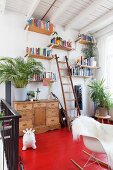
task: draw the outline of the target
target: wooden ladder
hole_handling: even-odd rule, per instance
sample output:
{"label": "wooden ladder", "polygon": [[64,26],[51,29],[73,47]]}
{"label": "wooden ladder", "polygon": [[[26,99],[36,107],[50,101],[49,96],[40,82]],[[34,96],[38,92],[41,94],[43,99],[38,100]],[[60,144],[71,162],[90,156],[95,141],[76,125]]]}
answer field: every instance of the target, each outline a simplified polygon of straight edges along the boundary
{"label": "wooden ladder", "polygon": [[[71,110],[72,111],[76,112],[76,116],[73,117],[73,118],[79,116],[80,114],[80,110],[76,94],[74,88],[71,75],[69,63],[68,65],[68,59],[66,55],[65,57],[65,61],[59,61],[57,55],[55,55],[55,57],[57,65],[59,75],[61,86],[63,97],[64,102],[64,106],[66,114],[68,128],[70,129],[72,120],[73,120],[71,114]],[[66,70],[67,71],[67,75],[62,75],[62,74],[63,70],[65,74]],[[70,99],[69,97],[72,96],[74,97]],[[65,90],[65,88],[67,85],[67,90]],[[67,80],[67,82],[64,82],[64,80]],[[73,108],[72,105],[72,104],[75,106]],[[67,107],[70,105],[71,107]],[[76,102],[76,108],[75,105],[75,104]],[[63,67],[60,66],[62,65]],[[72,102],[73,102],[74,102],[73,104]]]}

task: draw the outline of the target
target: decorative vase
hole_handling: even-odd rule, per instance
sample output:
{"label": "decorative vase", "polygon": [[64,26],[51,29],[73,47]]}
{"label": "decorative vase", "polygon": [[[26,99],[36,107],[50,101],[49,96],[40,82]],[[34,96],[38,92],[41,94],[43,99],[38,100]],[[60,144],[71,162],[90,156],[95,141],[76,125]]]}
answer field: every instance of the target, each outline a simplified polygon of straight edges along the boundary
{"label": "decorative vase", "polygon": [[15,96],[15,101],[25,101],[26,99],[27,93],[26,88],[15,88],[14,94]]}

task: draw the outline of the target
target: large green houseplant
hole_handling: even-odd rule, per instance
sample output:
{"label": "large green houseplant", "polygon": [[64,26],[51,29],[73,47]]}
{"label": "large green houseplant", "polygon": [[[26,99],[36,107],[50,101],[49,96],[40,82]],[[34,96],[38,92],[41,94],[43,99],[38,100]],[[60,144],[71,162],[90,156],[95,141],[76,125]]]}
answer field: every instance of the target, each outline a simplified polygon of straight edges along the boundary
{"label": "large green houseplant", "polygon": [[37,62],[35,59],[31,58],[24,59],[23,57],[12,58],[8,57],[1,57],[0,60],[0,83],[5,83],[3,82],[11,81],[12,83],[15,87],[15,100],[25,100],[26,98],[26,91],[25,89],[30,80],[34,74],[40,74],[43,69],[42,63],[41,62]]}
{"label": "large green houseplant", "polygon": [[111,94],[109,93],[104,85],[104,81],[105,82],[103,79],[99,81],[96,80],[91,82],[89,86],[88,84],[89,88],[89,92],[90,96],[93,101],[94,102],[96,103],[98,108],[99,112],[100,115],[105,116],[107,114],[111,107],[113,107],[113,99],[111,98]]}

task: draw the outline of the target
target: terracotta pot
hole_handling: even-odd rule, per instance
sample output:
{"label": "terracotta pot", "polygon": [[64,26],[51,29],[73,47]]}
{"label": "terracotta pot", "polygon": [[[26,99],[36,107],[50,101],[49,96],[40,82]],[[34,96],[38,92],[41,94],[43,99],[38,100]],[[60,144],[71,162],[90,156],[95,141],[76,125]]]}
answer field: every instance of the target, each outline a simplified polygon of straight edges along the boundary
{"label": "terracotta pot", "polygon": [[108,114],[108,110],[106,108],[100,107],[98,108],[99,112],[99,115],[102,116],[107,116]]}

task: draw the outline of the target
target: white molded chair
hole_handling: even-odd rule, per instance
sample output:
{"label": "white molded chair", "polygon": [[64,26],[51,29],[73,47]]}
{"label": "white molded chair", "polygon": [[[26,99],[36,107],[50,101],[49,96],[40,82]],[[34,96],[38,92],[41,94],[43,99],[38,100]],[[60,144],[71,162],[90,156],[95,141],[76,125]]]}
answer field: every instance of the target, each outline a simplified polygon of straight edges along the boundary
{"label": "white molded chair", "polygon": [[[106,153],[105,148],[103,146],[100,139],[103,137],[101,133],[100,133],[103,129],[103,132],[107,127],[107,131],[109,127],[112,131],[113,126],[109,125],[103,125],[100,123],[96,121],[91,118],[85,116],[81,116],[77,118],[76,117],[72,124],[72,131],[73,137],[76,141],[81,135],[83,137],[83,141],[86,148],[90,150],[93,153],[91,154],[87,153],[89,152],[84,151],[82,151],[90,157],[88,159],[82,168],[78,163],[71,159],[71,161],[79,168],[77,169],[84,170],[86,166],[88,166],[93,163],[91,163],[90,160],[94,160],[93,162],[94,164],[95,162],[98,163],[99,166],[102,165],[108,169],[110,170],[111,169],[109,165],[108,164],[103,162],[95,157],[95,153],[107,154]],[[99,132],[98,132],[100,128],[102,130]],[[88,122],[91,122],[91,126],[89,125],[90,123]],[[100,135],[101,137],[98,136]],[[85,122],[86,120],[86,124]],[[112,143],[113,145],[113,142]],[[112,163],[113,165],[113,162]]]}

